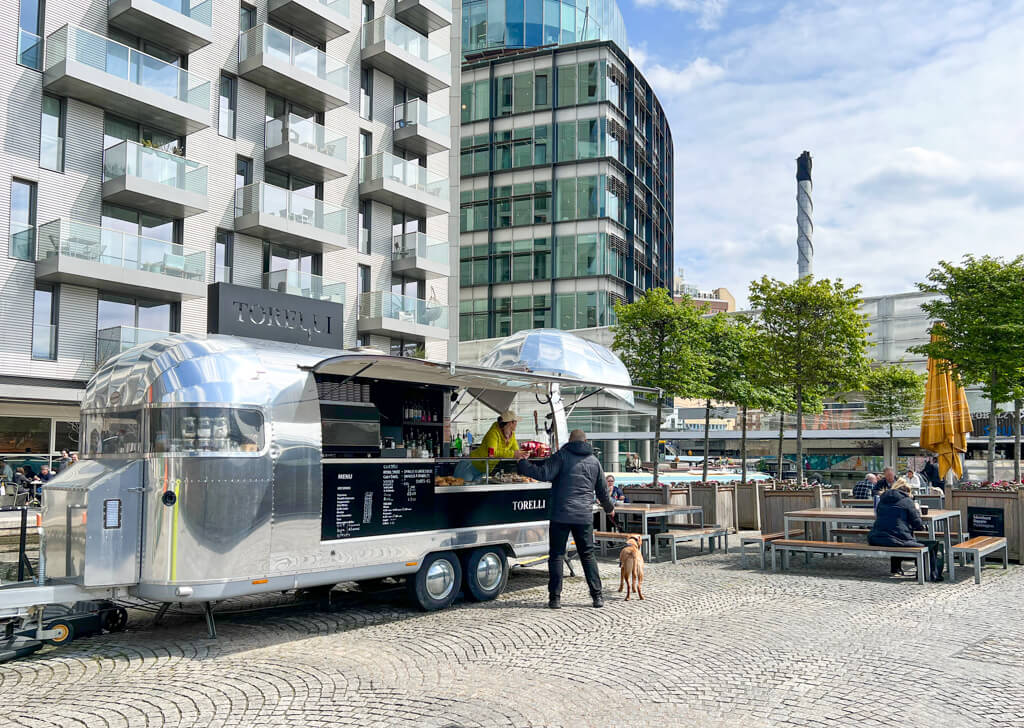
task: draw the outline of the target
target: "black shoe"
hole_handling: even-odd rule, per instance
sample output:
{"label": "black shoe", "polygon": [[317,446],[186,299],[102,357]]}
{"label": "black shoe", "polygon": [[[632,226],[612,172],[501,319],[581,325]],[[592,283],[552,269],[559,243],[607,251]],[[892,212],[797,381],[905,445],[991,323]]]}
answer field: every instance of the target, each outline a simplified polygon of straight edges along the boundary
{"label": "black shoe", "polygon": [[604,606],[604,601],[602,595],[598,594],[598,595],[593,596],[593,606],[596,608],[600,608]]}
{"label": "black shoe", "polygon": [[551,595],[549,598],[548,608],[553,609],[561,609],[560,596],[556,595]]}

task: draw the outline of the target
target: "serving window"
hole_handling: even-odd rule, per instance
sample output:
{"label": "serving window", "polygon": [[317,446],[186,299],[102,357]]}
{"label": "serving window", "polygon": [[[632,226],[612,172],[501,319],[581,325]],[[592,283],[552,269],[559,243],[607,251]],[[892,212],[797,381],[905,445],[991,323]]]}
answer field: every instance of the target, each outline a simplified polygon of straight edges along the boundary
{"label": "serving window", "polygon": [[142,410],[125,410],[127,411],[89,414],[82,416],[86,433],[84,440],[84,448],[87,455],[138,454],[142,453]]}
{"label": "serving window", "polygon": [[201,406],[182,406],[153,409],[149,411],[150,452],[160,454],[209,453],[256,453],[264,448],[265,431],[262,413],[255,409]]}

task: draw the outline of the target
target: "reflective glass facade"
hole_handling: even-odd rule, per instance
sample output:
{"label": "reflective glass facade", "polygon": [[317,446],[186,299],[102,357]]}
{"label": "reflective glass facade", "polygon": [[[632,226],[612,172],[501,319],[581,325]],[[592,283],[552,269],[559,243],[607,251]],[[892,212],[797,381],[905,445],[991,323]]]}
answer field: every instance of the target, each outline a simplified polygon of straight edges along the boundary
{"label": "reflective glass facade", "polygon": [[462,28],[463,52],[467,55],[481,51],[505,48],[525,48],[556,44],[568,44],[586,41],[609,40],[614,42],[623,50],[628,49],[625,27],[621,12],[613,0],[473,0],[463,4]]}

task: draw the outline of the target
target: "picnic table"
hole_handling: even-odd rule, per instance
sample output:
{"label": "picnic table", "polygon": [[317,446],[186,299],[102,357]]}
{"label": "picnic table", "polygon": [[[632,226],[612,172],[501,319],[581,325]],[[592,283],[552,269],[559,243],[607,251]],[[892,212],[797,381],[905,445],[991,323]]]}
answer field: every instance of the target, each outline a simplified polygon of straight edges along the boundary
{"label": "picnic table", "polygon": [[[666,518],[673,515],[688,515],[692,524],[694,514],[699,516],[699,526],[704,527],[704,518],[702,506],[677,504],[657,504],[626,503],[615,505],[615,513],[639,514],[642,522],[642,535],[648,535],[648,521],[653,518]],[[601,530],[607,530],[607,514],[601,509]]]}
{"label": "picnic table", "polygon": [[[834,525],[841,523],[874,523],[876,513],[870,508],[829,508],[809,509],[784,513],[784,532],[789,533],[792,522],[817,523],[823,524],[826,542],[831,540],[831,530]],[[930,508],[928,513],[920,516],[928,531],[928,538],[934,540],[936,536],[936,524],[942,524],[946,553],[947,569],[952,579],[953,570],[952,557],[952,519],[957,518],[960,531],[962,531],[962,518],[959,510],[942,510]],[[808,532],[805,524],[804,531]]]}

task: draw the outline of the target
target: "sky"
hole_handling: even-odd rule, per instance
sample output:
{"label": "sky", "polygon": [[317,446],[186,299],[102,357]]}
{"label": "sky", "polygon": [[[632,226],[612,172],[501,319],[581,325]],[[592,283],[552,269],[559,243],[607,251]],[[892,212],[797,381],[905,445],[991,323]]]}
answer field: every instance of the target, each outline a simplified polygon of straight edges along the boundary
{"label": "sky", "polygon": [[725,286],[744,304],[750,281],[765,275],[788,280],[796,278],[796,157],[806,149],[813,155],[814,275],[862,284],[865,296],[912,291],[939,259],[959,261],[966,253],[1014,256],[1024,251],[1024,0],[971,1],[965,0],[802,0],[794,3],[759,0],[619,0],[627,28],[631,56],[652,84],[670,119],[675,153],[675,262],[687,281],[704,290]]}

